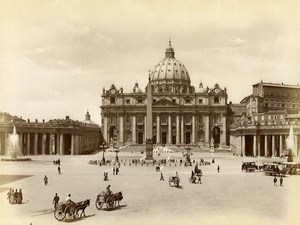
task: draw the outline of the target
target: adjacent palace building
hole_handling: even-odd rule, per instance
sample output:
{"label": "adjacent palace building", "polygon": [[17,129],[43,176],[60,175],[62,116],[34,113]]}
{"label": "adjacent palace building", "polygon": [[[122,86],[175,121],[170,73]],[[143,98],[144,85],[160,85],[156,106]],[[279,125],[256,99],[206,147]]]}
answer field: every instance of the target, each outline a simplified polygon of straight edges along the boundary
{"label": "adjacent palace building", "polygon": [[[153,94],[152,93],[153,137],[153,143],[157,144],[178,145],[183,145],[187,144],[196,145],[209,145],[213,141],[215,146],[225,146],[229,144],[229,129],[227,119],[228,115],[227,96],[226,88],[222,89],[217,83],[211,88],[204,88],[201,82],[198,88],[192,86],[188,71],[182,62],[176,59],[174,50],[169,41],[169,46],[166,50],[164,59],[154,66],[153,70],[149,73],[149,82],[152,86]],[[101,111],[103,136],[107,143],[116,142],[118,146],[133,144],[145,144],[146,134],[146,113],[147,97],[146,90],[142,90],[136,82],[130,93],[124,93],[122,87],[117,88],[113,83],[109,89],[103,88]]]}
{"label": "adjacent palace building", "polygon": [[[299,112],[300,108],[300,85],[291,85],[272,83],[261,82],[253,85],[253,92],[251,95],[244,98],[239,105],[230,104],[230,110],[232,115],[238,115],[231,118],[230,142],[232,148],[239,154],[247,156],[261,156],[278,157],[286,154],[285,150],[289,147],[292,147],[294,155],[300,155],[300,116]],[[293,146],[288,146],[286,141],[289,134],[293,136]]]}

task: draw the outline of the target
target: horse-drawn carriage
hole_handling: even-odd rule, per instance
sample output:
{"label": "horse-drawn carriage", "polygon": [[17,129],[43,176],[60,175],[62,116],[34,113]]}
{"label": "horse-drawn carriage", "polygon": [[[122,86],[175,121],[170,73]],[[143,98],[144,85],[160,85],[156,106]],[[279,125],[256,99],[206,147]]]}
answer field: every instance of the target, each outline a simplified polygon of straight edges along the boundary
{"label": "horse-drawn carriage", "polygon": [[118,192],[114,194],[112,193],[104,192],[104,191],[97,195],[95,204],[97,209],[100,210],[103,206],[105,202],[106,206],[107,209],[117,207],[117,203],[119,207],[120,206],[120,202],[123,198],[122,192]]}
{"label": "horse-drawn carriage", "polygon": [[[72,202],[62,202],[58,204],[54,212],[54,217],[59,221],[64,220],[62,219],[69,220],[70,220],[84,216],[85,216],[85,208],[90,205],[90,199],[86,199],[85,201],[77,202],[78,203]],[[79,212],[79,211],[81,211],[80,215]]]}
{"label": "horse-drawn carriage", "polygon": [[201,185],[201,176],[203,175],[196,175],[196,173],[193,177],[189,178],[188,178],[190,183],[194,183],[194,184],[198,183],[199,184],[200,183]]}
{"label": "horse-drawn carriage", "polygon": [[180,178],[177,176],[170,176],[169,179],[169,186],[173,186],[171,184],[173,183],[175,187],[179,187],[180,182]]}

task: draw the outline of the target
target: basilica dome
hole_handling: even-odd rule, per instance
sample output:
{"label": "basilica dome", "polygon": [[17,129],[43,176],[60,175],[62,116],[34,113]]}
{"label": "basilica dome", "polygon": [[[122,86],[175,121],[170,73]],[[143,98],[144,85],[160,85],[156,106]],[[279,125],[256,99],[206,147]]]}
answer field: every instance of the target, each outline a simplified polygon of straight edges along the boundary
{"label": "basilica dome", "polygon": [[150,75],[150,83],[154,85],[170,84],[174,84],[188,86],[191,84],[189,74],[185,67],[180,61],[175,58],[175,54],[174,50],[171,45],[171,41],[169,41],[169,46],[166,50],[165,54],[165,58],[158,63],[151,72]]}

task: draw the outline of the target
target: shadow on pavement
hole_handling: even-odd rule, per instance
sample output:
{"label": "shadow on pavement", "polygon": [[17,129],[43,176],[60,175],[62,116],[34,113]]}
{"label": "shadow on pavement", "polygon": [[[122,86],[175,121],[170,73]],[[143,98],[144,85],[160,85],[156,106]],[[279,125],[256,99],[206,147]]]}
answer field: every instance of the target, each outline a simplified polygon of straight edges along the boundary
{"label": "shadow on pavement", "polygon": [[113,211],[120,210],[125,207],[127,207],[127,205],[122,205],[112,208],[105,208],[104,211]]}
{"label": "shadow on pavement", "polygon": [[90,214],[92,215],[88,215],[83,217],[77,217],[73,219],[68,220],[64,220],[64,222],[68,222],[66,223],[71,222],[77,222],[87,219],[87,218],[95,216],[97,214]]}
{"label": "shadow on pavement", "polygon": [[53,213],[55,211],[52,209],[44,209],[46,210],[37,211],[38,214],[34,215],[33,216],[33,217],[38,216],[49,214]]}

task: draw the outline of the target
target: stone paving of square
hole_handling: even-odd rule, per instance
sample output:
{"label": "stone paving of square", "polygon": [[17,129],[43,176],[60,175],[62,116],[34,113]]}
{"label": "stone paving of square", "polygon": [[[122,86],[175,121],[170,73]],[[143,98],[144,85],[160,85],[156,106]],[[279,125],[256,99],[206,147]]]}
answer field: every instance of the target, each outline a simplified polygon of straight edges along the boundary
{"label": "stone paving of square", "polygon": [[[76,202],[91,198],[91,205],[86,208],[86,217],[74,220],[74,224],[116,224],[125,225],[148,224],[293,224],[299,224],[300,218],[299,190],[300,184],[300,176],[292,176],[284,178],[283,187],[274,186],[272,177],[265,175],[261,172],[245,173],[241,171],[241,161],[252,160],[260,162],[267,161],[274,161],[274,159],[258,158],[243,158],[234,156],[230,153],[219,153],[197,152],[193,154],[192,159],[211,161],[214,156],[216,163],[200,167],[203,173],[202,184],[192,184],[188,180],[194,167],[185,167],[178,164],[171,166],[167,163],[162,169],[165,181],[160,181],[160,173],[155,170],[155,166],[149,165],[130,165],[121,162],[120,175],[112,175],[112,165],[101,166],[89,164],[89,160],[101,160],[102,156],[101,152],[95,155],[73,156],[32,156],[32,162],[0,162],[0,175],[12,175],[29,176],[21,179],[16,178],[0,185],[1,217],[1,223],[6,225],[13,224],[31,225],[44,224],[63,224],[67,221],[58,221],[54,218],[52,201],[55,193],[59,195],[61,200],[65,200],[68,194],[72,194],[72,200]],[[124,198],[121,202],[121,206],[111,210],[96,210],[95,203],[97,194],[105,189],[110,183],[112,192],[122,191]],[[7,194],[9,188],[22,189],[24,202],[20,205],[12,205],[8,203]],[[170,187],[168,183],[169,176],[174,176],[177,171],[181,180],[181,188]],[[120,159],[141,158],[140,153],[123,152],[119,154]],[[56,166],[52,162],[60,157],[62,174],[58,175]],[[103,181],[103,172],[108,170],[110,181]],[[171,153],[171,158],[182,158],[182,153]],[[45,186],[42,179],[46,174],[49,179],[49,184]],[[105,158],[114,159],[115,153],[106,153]],[[219,174],[217,170],[218,164],[221,169]],[[167,157],[163,153],[160,158]]]}

